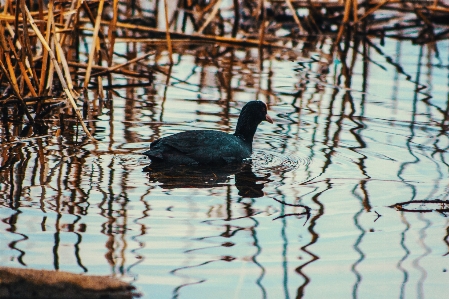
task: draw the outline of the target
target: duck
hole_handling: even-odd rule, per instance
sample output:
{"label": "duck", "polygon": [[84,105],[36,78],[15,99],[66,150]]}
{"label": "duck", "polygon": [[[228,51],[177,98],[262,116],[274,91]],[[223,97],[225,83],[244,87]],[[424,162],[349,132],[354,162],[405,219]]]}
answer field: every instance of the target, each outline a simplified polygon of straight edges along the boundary
{"label": "duck", "polygon": [[150,149],[141,153],[151,159],[151,165],[188,165],[192,166],[197,165],[223,165],[241,163],[246,159],[250,158],[252,151],[252,143],[258,126],[263,120],[273,124],[273,120],[267,113],[268,107],[264,102],[257,100],[247,102],[243,107],[239,116],[234,134],[229,134],[221,131],[213,130],[194,130],[186,131],[167,136],[153,141],[150,145]]}

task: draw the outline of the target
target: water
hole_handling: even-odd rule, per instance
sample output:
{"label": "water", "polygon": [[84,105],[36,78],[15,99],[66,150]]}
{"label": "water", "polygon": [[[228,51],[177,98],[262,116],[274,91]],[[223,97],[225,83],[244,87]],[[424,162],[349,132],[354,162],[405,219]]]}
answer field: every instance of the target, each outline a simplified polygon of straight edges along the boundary
{"label": "water", "polygon": [[[113,102],[105,104],[100,114],[93,111],[89,125],[99,143],[95,144],[83,138],[81,128],[76,138],[74,122],[59,138],[53,135],[57,123],[48,120],[50,135],[17,138],[19,126],[13,126],[11,141],[5,142],[5,130],[1,129],[0,216],[0,266],[63,270],[78,273],[111,275],[133,283],[145,298],[324,298],[443,298],[447,293],[449,237],[447,212],[439,212],[448,198],[448,41],[438,42],[439,59],[431,46],[420,46],[388,39],[384,47],[370,48],[368,60],[359,54],[352,65],[347,59],[352,75],[346,76],[341,56],[325,54],[328,44],[322,50],[311,53],[320,63],[304,56],[299,63],[274,56],[264,61],[264,69],[260,71],[256,51],[232,50],[234,59],[247,62],[234,64],[231,73],[228,55],[214,61],[198,60],[190,51],[176,57],[171,80],[167,87],[165,75],[155,73],[154,87],[132,87],[113,90]],[[156,138],[191,129],[214,129],[232,133],[241,107],[253,98],[267,102],[274,125],[265,122],[260,125],[255,137],[253,158],[250,165],[220,169],[173,169],[149,172],[142,171],[150,162],[141,154]],[[415,210],[434,210],[420,213],[403,211],[393,206],[407,201],[418,201],[405,207]],[[114,84],[137,83],[115,77]]]}

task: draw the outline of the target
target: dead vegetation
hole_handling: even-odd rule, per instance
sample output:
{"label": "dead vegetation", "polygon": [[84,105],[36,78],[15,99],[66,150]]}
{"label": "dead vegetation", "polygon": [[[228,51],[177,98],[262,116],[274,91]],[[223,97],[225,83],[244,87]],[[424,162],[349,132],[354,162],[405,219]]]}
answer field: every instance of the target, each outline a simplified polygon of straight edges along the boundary
{"label": "dead vegetation", "polygon": [[[258,48],[261,68],[265,51],[287,51],[291,60],[307,51],[306,43],[325,38],[333,39],[333,49],[338,49],[341,41],[355,38],[376,36],[381,38],[388,37],[411,40],[416,43],[430,43],[447,38],[449,31],[449,7],[439,0],[417,1],[378,0],[372,1],[342,0],[338,1],[282,0],[260,1],[234,0],[232,6],[224,8],[221,0],[202,1],[192,0],[140,2],[136,1],[101,0],[95,1],[44,1],[6,0],[0,14],[0,101],[3,137],[8,140],[12,136],[26,137],[47,134],[47,127],[44,120],[51,118],[59,127],[53,134],[60,135],[68,123],[80,124],[86,136],[95,141],[86,122],[92,114],[100,114],[103,106],[111,105],[111,90],[121,87],[113,84],[113,76],[123,76],[135,79],[136,85],[151,86],[154,72],[165,74],[167,85],[172,78],[170,65],[174,63],[174,54],[181,49],[193,49],[199,44],[209,44],[225,50],[214,54],[223,55],[229,47]],[[136,47],[136,43],[147,51],[132,56],[123,48]],[[15,128],[11,134],[12,123]]]}

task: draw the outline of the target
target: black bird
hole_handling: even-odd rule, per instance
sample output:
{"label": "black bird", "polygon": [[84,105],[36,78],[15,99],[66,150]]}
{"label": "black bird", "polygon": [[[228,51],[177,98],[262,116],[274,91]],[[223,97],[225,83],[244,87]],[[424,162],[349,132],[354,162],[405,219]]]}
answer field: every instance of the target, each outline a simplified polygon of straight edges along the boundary
{"label": "black bird", "polygon": [[260,101],[250,101],[243,107],[238,120],[236,129],[233,135],[219,131],[211,130],[195,130],[183,132],[164,137],[154,141],[150,145],[150,150],[144,152],[143,154],[149,157],[152,161],[152,165],[164,164],[179,165],[221,165],[235,163],[240,163],[245,159],[251,157],[253,138],[258,125],[263,121],[274,122],[267,113],[267,108],[266,104]]}

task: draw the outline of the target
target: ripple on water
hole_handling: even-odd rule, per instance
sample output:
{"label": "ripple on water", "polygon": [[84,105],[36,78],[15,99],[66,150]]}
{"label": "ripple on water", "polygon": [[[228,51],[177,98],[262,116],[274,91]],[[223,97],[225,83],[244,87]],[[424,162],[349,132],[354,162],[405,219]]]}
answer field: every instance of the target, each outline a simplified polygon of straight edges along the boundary
{"label": "ripple on water", "polygon": [[285,172],[289,172],[297,169],[301,167],[307,167],[310,163],[310,158],[306,156],[301,156],[290,154],[292,153],[283,154],[272,151],[264,150],[255,150],[251,157],[253,168],[253,170],[257,170],[261,171],[266,170]]}
{"label": "ripple on water", "polygon": [[[311,160],[308,156],[303,156],[296,154],[288,153],[282,154],[274,151],[255,149],[251,157],[251,162],[253,171],[266,171],[289,172],[293,171],[299,168],[306,167],[310,164]],[[115,155],[114,157],[119,159],[119,164],[123,166],[147,166],[152,163],[148,158],[140,154],[129,154],[125,155]]]}

